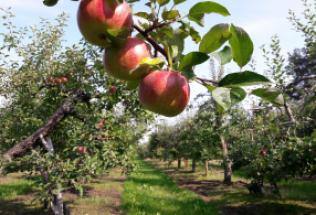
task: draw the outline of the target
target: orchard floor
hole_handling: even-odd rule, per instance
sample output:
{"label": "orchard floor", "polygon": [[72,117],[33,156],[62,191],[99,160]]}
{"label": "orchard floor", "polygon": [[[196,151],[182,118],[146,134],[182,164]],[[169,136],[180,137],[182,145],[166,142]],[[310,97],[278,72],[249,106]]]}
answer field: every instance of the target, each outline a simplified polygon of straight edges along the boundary
{"label": "orchard floor", "polygon": [[165,162],[154,160],[148,161],[148,163],[163,172],[174,180],[180,188],[191,190],[199,195],[204,202],[216,208],[217,212],[214,214],[233,215],[316,215],[316,180],[300,180],[280,183],[281,198],[270,195],[263,197],[255,197],[249,194],[245,185],[250,182],[243,177],[242,174],[237,172],[233,177],[233,184],[230,186],[223,185],[222,182],[223,172],[218,163],[214,163],[210,164],[211,168],[208,176],[205,176],[202,166],[198,166],[196,172],[193,174],[189,168],[183,168],[179,170],[176,167],[176,163],[174,163],[168,168]]}
{"label": "orchard floor", "polygon": [[[301,180],[280,183],[282,198],[270,196],[262,198],[249,195],[245,185],[248,181],[238,171],[233,178],[234,183],[230,186],[226,186],[221,183],[223,173],[217,163],[212,163],[209,176],[204,176],[203,167],[199,165],[196,172],[192,173],[189,168],[177,169],[175,162],[169,169],[164,162],[153,160],[139,161],[139,168],[126,179],[118,169],[111,171],[109,175],[101,177],[88,184],[83,198],[74,193],[68,192],[64,195],[67,204],[72,214],[77,215],[171,215],[260,215],[316,215],[316,180]],[[36,188],[32,180],[28,179],[23,174],[12,174],[5,177],[0,177],[0,215],[48,215],[36,201],[32,202],[35,196]]]}
{"label": "orchard floor", "polygon": [[[121,194],[123,190],[125,176],[122,176],[121,171],[117,169],[115,169],[108,175],[95,179],[87,185],[86,190],[82,198],[77,193],[67,192],[64,195],[64,199],[72,215],[118,215],[122,214],[120,207],[121,201]],[[25,175],[19,174],[11,174],[5,177],[0,177],[0,215],[48,215],[49,213],[45,211],[37,201],[31,202],[35,197],[36,188],[33,182],[25,177]]]}

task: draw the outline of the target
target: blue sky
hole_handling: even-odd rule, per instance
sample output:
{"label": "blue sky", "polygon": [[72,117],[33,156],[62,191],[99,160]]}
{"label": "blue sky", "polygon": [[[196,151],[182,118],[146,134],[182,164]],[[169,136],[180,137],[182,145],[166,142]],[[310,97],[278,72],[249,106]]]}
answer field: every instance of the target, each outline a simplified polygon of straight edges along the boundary
{"label": "blue sky", "polygon": [[[303,10],[301,0],[218,0],[217,2],[223,4],[231,13],[231,17],[223,17],[216,15],[208,15],[205,20],[206,28],[198,30],[203,35],[213,25],[221,22],[232,23],[245,29],[250,35],[255,45],[254,59],[256,60],[258,72],[265,71],[261,50],[259,49],[261,45],[269,43],[272,35],[277,34],[279,35],[284,54],[296,48],[302,47],[303,43],[301,35],[293,30],[287,19],[289,8],[299,13]],[[69,43],[73,43],[79,40],[81,36],[77,28],[76,18],[76,14],[78,3],[77,1],[64,0],[60,0],[57,6],[50,8],[42,5],[42,0],[0,0],[0,7],[4,8],[8,7],[12,7],[12,11],[16,14],[16,24],[22,26],[35,24],[39,21],[39,17],[52,19],[64,10],[69,16],[69,20],[65,38]],[[191,6],[198,2],[198,0],[186,0],[188,1],[179,7],[181,13],[186,14]],[[201,76],[207,77],[209,73],[207,63],[197,68],[197,73]],[[205,90],[196,84],[191,85],[192,93],[192,98],[197,94]],[[196,45],[192,42],[188,41],[186,45],[186,53],[197,49]],[[137,6],[144,4],[139,4],[133,8],[134,12],[142,10],[144,6]],[[233,72],[236,67],[232,66],[228,69]],[[2,31],[0,25],[0,32]]]}

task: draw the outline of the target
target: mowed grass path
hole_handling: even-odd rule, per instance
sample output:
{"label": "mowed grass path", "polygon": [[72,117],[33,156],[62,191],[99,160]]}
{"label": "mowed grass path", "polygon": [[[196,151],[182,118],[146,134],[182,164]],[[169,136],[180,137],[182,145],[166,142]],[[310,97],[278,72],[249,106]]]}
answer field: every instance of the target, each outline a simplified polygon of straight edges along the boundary
{"label": "mowed grass path", "polygon": [[155,168],[148,163],[139,160],[139,170],[133,173],[126,181],[124,187],[124,192],[122,198],[122,207],[126,214],[131,215],[186,215],[184,214],[193,215],[213,215],[218,214],[217,209],[213,206],[204,202],[197,194],[191,191],[179,188],[172,179]]}

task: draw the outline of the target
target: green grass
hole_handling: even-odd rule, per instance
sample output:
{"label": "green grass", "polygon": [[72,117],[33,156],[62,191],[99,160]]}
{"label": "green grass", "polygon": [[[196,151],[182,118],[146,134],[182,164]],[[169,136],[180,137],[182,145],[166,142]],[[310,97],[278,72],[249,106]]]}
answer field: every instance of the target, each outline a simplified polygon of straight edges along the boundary
{"label": "green grass", "polygon": [[279,185],[282,197],[281,198],[270,195],[263,197],[258,197],[250,195],[246,187],[238,181],[247,182],[250,180],[243,177],[243,172],[238,172],[233,177],[233,181],[239,183],[235,183],[231,186],[226,186],[221,183],[223,179],[223,171],[219,164],[212,161],[209,175],[205,177],[203,165],[199,164],[195,173],[190,172],[190,168],[187,169],[183,168],[179,170],[176,167],[176,163],[173,164],[171,168],[167,169],[165,163],[157,160],[151,160],[150,163],[169,175],[176,181],[183,180],[190,182],[208,181],[213,182],[208,185],[199,184],[198,187],[195,182],[189,189],[192,189],[200,193],[203,197],[203,199],[207,199],[209,205],[211,205],[218,210],[220,214],[229,215],[301,215],[305,214],[312,215],[316,215],[316,181],[312,181],[294,180],[280,183]]}
{"label": "green grass", "polygon": [[4,177],[0,177],[0,214],[3,215],[45,215],[46,213],[41,209],[39,204],[33,203],[32,205],[32,201],[34,197],[33,193],[36,188],[34,182],[31,180],[24,178],[22,174],[16,173],[18,174],[10,174]]}
{"label": "green grass", "polygon": [[34,187],[34,183],[28,180],[22,179],[21,180],[12,182],[8,184],[0,184],[0,199],[5,200],[9,199],[13,199],[17,197],[19,195],[24,195],[32,192]]}
{"label": "green grass", "polygon": [[87,189],[87,194],[83,198],[79,198],[73,199],[71,203],[68,204],[72,214],[77,215],[109,215],[117,213],[120,207],[120,195],[123,191],[123,184],[124,176],[123,178],[119,169],[115,169],[110,172],[109,175],[96,179],[91,183],[88,184]]}
{"label": "green grass", "polygon": [[[78,215],[108,215],[117,214],[120,207],[120,195],[123,191],[123,186],[124,180],[119,169],[114,169],[107,175],[94,179],[91,183],[87,184],[86,192],[83,198],[74,193],[68,192],[64,193],[64,200],[71,212],[71,214]],[[34,182],[38,177],[27,177],[22,174],[11,174],[0,178],[0,215],[44,215],[49,213],[43,209],[42,205],[38,202],[32,202],[35,196],[36,186]]]}
{"label": "green grass", "polygon": [[131,175],[125,183],[125,187],[122,199],[123,204],[122,206],[127,215],[174,215],[195,214],[199,215],[205,214],[210,215],[217,214],[217,210],[213,206],[202,201],[198,195],[190,191],[178,188],[178,187],[173,180],[149,164],[142,161],[139,162],[140,167],[139,170]]}

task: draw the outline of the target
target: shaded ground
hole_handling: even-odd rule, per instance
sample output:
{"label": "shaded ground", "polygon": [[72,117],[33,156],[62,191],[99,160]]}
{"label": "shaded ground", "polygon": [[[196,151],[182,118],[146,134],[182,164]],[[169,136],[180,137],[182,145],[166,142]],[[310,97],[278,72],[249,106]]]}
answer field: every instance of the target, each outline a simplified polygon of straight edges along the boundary
{"label": "shaded ground", "polygon": [[[121,203],[120,198],[123,191],[123,186],[125,178],[121,174],[120,169],[112,170],[109,175],[104,176],[94,180],[89,184],[83,197],[79,197],[76,193],[68,192],[64,193],[64,199],[72,214],[75,215],[121,215],[120,207]],[[32,181],[25,178],[25,176],[21,174],[11,174],[5,177],[0,177],[0,215],[48,215],[49,213],[44,210],[40,204],[36,201],[32,202],[35,196],[36,189]]]}
{"label": "shaded ground", "polygon": [[196,193],[207,203],[216,207],[220,214],[227,215],[312,215],[316,214],[316,181],[311,180],[305,181],[301,181],[285,182],[280,184],[282,199],[274,196],[260,197],[255,197],[249,194],[247,189],[245,186],[248,181],[240,176],[233,177],[234,182],[231,186],[223,185],[222,180],[223,171],[215,165],[212,165],[212,169],[209,176],[204,176],[203,168],[199,166],[197,172],[193,173],[188,169],[177,170],[174,165],[168,169],[164,163],[156,161],[150,161],[151,164],[157,167],[175,180],[179,187],[190,190]]}

